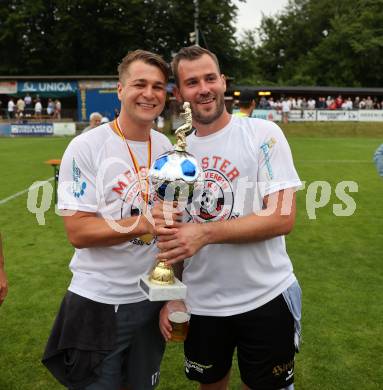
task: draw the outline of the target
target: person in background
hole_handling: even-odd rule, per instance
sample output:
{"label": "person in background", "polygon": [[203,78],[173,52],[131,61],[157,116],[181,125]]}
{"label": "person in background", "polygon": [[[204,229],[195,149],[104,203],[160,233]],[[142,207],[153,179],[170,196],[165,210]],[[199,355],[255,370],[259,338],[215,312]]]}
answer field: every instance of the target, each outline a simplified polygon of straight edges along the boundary
{"label": "person in background", "polygon": [[318,105],[318,109],[326,109],[327,105],[326,107],[326,101],[325,97],[321,96],[320,98],[319,96]]}
{"label": "person in background", "polygon": [[282,120],[284,124],[287,124],[289,120],[290,108],[291,108],[289,100],[287,98],[283,98],[282,103]]}
{"label": "person in background", "polygon": [[25,106],[25,116],[29,118],[30,117],[32,116],[33,112],[33,107],[32,98],[28,92],[24,98]]}
{"label": "person in background", "polygon": [[289,108],[299,110],[302,108],[302,97],[299,96],[295,101],[295,98],[292,98],[292,106]]}
{"label": "person in background", "polygon": [[270,109],[269,101],[263,96],[260,99],[260,100],[258,104],[258,109],[263,109],[267,110]]}
{"label": "person in background", "polygon": [[309,101],[308,99],[308,109],[310,110],[314,110],[316,107],[316,101],[313,97],[310,97]]}
{"label": "person in background", "polygon": [[47,108],[47,114],[48,116],[52,116],[54,113],[55,108],[55,104],[51,98],[48,99]]}
{"label": "person in background", "polygon": [[54,116],[54,118],[60,120],[61,118],[62,105],[60,100],[58,99],[56,99],[54,103],[55,103]]}
{"label": "person in background", "polygon": [[17,110],[17,114],[16,114],[18,119],[19,119],[23,118],[24,114],[25,104],[24,100],[20,97],[17,101],[16,104]]}
{"label": "person in background", "polygon": [[366,100],[366,104],[365,108],[369,110],[372,110],[374,107],[374,103],[371,97],[372,96],[368,96]]}
{"label": "person in background", "polygon": [[376,165],[377,170],[380,176],[383,177],[383,144],[381,144],[375,152],[373,158]]}
{"label": "person in background", "polygon": [[156,120],[156,127],[158,131],[162,133],[164,131],[165,123],[165,118],[161,115],[159,115]]}
{"label": "person in background", "polygon": [[94,128],[98,127],[101,123],[103,117],[102,116],[99,112],[94,112],[90,114],[89,119],[89,125],[81,132],[84,133],[85,133]]}
{"label": "person in background", "polygon": [[239,111],[235,112],[233,115],[241,117],[251,117],[252,113],[255,108],[255,104],[254,93],[250,90],[246,89],[242,91],[241,92],[238,99],[238,101]]}
{"label": "person in background", "polygon": [[7,295],[8,291],[8,284],[7,277],[5,271],[4,257],[3,253],[2,244],[2,238],[0,233],[0,306],[1,306],[5,299]]}
{"label": "person in background", "polygon": [[338,95],[338,96],[335,100],[335,109],[341,109],[343,101],[342,95]]}
{"label": "person in background", "polygon": [[373,109],[380,109],[381,107],[377,97],[374,97],[373,100]]}
{"label": "person in background", "polygon": [[359,109],[360,97],[358,96],[356,97],[355,98],[353,102],[353,109],[355,110]]}
{"label": "person in background", "polygon": [[10,98],[7,105],[7,109],[8,117],[9,119],[13,119],[15,116],[15,106],[16,108],[13,98]]}
{"label": "person in background", "polygon": [[359,103],[359,109],[366,109],[366,98],[362,98]]}
{"label": "person in background", "polygon": [[[269,105],[270,109],[276,109],[276,102],[275,102],[273,97],[269,97],[268,100]],[[255,104],[255,99],[254,102]]]}
{"label": "person in background", "polygon": [[36,119],[40,119],[42,115],[42,110],[43,108],[41,102],[39,98],[37,98],[36,101],[34,109],[35,117]]}
{"label": "person in background", "polygon": [[353,108],[353,103],[351,97],[348,97],[346,101],[344,102],[345,104],[344,108],[347,110],[352,110]]}

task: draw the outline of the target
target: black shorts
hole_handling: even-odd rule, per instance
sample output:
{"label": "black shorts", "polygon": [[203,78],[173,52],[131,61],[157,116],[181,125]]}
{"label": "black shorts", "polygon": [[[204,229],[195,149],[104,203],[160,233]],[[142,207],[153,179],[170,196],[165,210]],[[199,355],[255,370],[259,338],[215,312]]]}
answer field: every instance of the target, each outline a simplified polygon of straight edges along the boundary
{"label": "black shorts", "polygon": [[184,344],[186,377],[204,384],[215,383],[223,378],[231,368],[234,351],[237,347],[238,363],[242,382],[252,389],[263,390],[274,390],[283,388],[293,383],[295,349],[294,344],[294,320],[282,295],[280,295],[266,304],[252,311],[227,317],[219,317],[192,315],[191,318],[188,336]]}

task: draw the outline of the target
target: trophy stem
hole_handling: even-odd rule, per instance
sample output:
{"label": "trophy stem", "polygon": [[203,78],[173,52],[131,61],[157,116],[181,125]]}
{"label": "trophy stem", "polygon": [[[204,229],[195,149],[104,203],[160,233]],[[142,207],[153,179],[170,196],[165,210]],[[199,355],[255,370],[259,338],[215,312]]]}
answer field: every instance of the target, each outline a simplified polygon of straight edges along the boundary
{"label": "trophy stem", "polygon": [[173,269],[171,266],[167,266],[163,260],[160,260],[155,266],[151,272],[149,277],[149,281],[155,284],[166,285],[171,285],[175,283],[175,278]]}
{"label": "trophy stem", "polygon": [[[186,122],[183,125],[176,129],[175,133],[177,138],[177,142],[173,150],[167,152],[159,156],[154,163],[149,172],[150,181],[159,199],[179,204],[181,209],[192,199],[194,188],[199,187],[203,184],[203,175],[196,159],[190,154],[186,152],[186,133],[192,130],[192,110],[189,102],[184,102],[183,107],[184,112],[180,114]],[[162,259],[156,263],[150,273],[141,276],[138,285],[143,294],[151,301],[161,301],[181,299],[186,299],[187,286],[176,278],[172,267],[165,264],[167,259]]]}

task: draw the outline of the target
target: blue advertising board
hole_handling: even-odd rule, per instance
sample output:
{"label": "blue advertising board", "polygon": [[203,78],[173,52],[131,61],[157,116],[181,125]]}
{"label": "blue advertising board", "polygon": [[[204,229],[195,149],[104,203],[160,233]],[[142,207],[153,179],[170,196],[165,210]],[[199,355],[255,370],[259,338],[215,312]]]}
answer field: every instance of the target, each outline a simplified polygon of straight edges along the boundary
{"label": "blue advertising board", "polygon": [[114,113],[115,109],[120,109],[120,103],[115,89],[87,89],[82,97],[80,92],[78,95],[78,107],[84,107],[85,110],[78,109],[79,121],[88,121],[90,114],[94,112],[98,112],[107,117],[111,120],[114,119]]}
{"label": "blue advertising board", "polygon": [[268,110],[264,109],[254,109],[252,113],[252,117],[271,121],[281,121],[282,117],[281,113],[273,109]]}
{"label": "blue advertising board", "polygon": [[30,123],[26,124],[12,124],[10,133],[14,136],[40,136],[53,135],[53,124],[51,123]]}
{"label": "blue advertising board", "polygon": [[78,88],[78,83],[75,81],[68,81],[62,80],[64,81],[18,81],[17,86],[17,92],[23,94],[29,93],[32,94],[37,94],[45,96],[67,96],[76,95]]}
{"label": "blue advertising board", "polygon": [[11,125],[9,124],[0,124],[0,136],[9,136],[11,132]]}

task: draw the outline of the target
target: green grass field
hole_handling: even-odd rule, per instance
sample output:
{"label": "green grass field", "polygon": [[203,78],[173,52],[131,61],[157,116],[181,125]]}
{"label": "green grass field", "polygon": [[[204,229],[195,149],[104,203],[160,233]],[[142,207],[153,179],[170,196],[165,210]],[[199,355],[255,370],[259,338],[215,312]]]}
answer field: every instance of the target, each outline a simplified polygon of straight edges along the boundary
{"label": "green grass field", "polygon": [[[301,179],[306,182],[306,189],[298,191],[298,213],[295,229],[287,238],[288,249],[303,290],[303,346],[296,360],[296,389],[313,390],[349,389],[377,390],[383,388],[383,286],[382,260],[383,246],[383,179],[378,176],[372,161],[373,152],[383,140],[383,124],[354,125],[334,124],[315,124],[290,124],[284,128],[293,151],[295,163]],[[53,205],[45,215],[45,226],[38,225],[35,215],[27,210],[27,192],[6,202],[1,201],[27,188],[35,181],[52,177],[52,168],[42,163],[47,159],[60,158],[70,138],[0,138],[0,229],[3,235],[6,264],[10,287],[8,296],[0,310],[0,390],[53,390],[61,388],[39,362],[56,312],[70,279],[68,264],[73,250],[67,241],[61,220],[54,212]],[[169,344],[162,366],[160,390],[196,389],[196,385],[184,379],[182,344]],[[327,181],[331,187],[331,195],[327,205],[316,210],[316,219],[310,219],[306,210],[307,189],[314,190],[316,181]],[[335,193],[336,184],[343,181],[357,182],[358,192],[350,193],[356,204],[356,211],[350,216],[334,216],[333,205],[339,203],[344,210],[346,206]],[[234,366],[230,389],[241,389],[238,371]]]}

